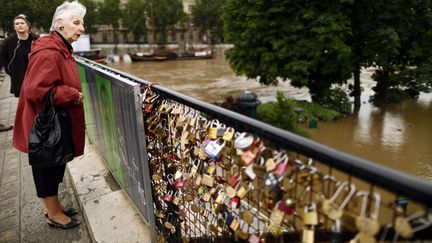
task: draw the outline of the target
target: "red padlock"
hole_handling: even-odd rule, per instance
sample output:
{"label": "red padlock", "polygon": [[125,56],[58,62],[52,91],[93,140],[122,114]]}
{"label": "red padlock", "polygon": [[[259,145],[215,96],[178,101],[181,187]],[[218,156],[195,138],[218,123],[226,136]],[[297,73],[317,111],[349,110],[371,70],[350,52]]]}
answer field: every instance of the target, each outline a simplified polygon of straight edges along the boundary
{"label": "red padlock", "polygon": [[232,209],[235,209],[239,207],[240,205],[240,198],[238,197],[234,197],[230,199],[229,204]]}
{"label": "red padlock", "polygon": [[182,179],[184,180],[179,180],[174,183],[174,188],[177,189],[178,189],[184,186],[188,181],[187,179]]}
{"label": "red padlock", "polygon": [[288,215],[292,215],[294,212],[294,208],[293,208],[289,206],[283,201],[282,200],[277,203],[278,207],[279,210],[284,212],[284,213]]}
{"label": "red padlock", "polygon": [[169,190],[165,196],[164,195],[164,200],[168,202],[171,202],[173,198],[173,190]]}
{"label": "red padlock", "polygon": [[229,180],[228,182],[231,187],[235,188],[239,181],[241,176],[239,174],[235,174],[237,175],[232,176]]}

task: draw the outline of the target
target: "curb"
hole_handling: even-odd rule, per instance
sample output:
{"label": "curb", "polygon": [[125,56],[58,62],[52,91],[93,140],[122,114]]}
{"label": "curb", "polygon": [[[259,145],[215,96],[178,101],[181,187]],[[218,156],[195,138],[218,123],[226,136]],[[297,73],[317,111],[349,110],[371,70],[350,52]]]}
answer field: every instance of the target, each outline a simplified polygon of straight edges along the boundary
{"label": "curb", "polygon": [[125,191],[121,189],[112,176],[105,163],[96,150],[96,146],[91,144],[87,141],[84,154],[67,164],[67,170],[70,176],[74,190],[76,194],[80,208],[87,223],[91,237],[94,242],[117,242],[121,243],[138,242],[151,242],[149,226],[145,223],[128,197]]}

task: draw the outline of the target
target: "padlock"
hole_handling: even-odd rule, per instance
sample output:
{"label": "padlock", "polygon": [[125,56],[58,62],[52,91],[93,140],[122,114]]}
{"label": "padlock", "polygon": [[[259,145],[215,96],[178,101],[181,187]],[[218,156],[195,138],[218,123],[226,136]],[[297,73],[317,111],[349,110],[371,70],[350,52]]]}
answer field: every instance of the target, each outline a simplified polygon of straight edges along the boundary
{"label": "padlock", "polygon": [[246,210],[245,209],[242,213],[242,217],[243,221],[244,221],[248,224],[252,224],[254,220],[254,216],[253,215],[250,211]]}
{"label": "padlock", "polygon": [[205,174],[202,176],[202,180],[201,183],[207,186],[212,187],[214,186],[214,177],[207,174]]}
{"label": "padlock", "polygon": [[262,243],[261,239],[260,238],[260,237],[253,233],[249,235],[248,242],[251,243]]}
{"label": "padlock", "polygon": [[179,189],[183,187],[188,181],[187,179],[181,179],[183,180],[179,180],[174,183],[174,187],[175,189]]}
{"label": "padlock", "polygon": [[170,190],[165,194],[164,199],[165,201],[170,202],[172,201],[173,197],[173,190]]}
{"label": "padlock", "polygon": [[216,133],[216,137],[223,137],[223,136],[225,132],[226,128],[225,124],[220,124],[218,128],[217,129]]}
{"label": "padlock", "polygon": [[237,209],[240,205],[240,200],[242,200],[238,197],[234,197],[230,199],[229,204],[232,209]]}
{"label": "padlock", "polygon": [[302,233],[302,243],[312,243],[316,242],[314,240],[314,230],[310,228],[304,227]]}
{"label": "padlock", "polygon": [[254,141],[250,147],[241,154],[241,157],[243,161],[246,165],[248,165],[254,161],[261,152],[261,151],[265,149],[264,144],[258,139]]}
{"label": "padlock", "polygon": [[215,119],[211,121],[208,133],[208,138],[211,139],[217,139],[217,129],[219,125],[219,121]]}
{"label": "padlock", "polygon": [[251,134],[245,133],[240,133],[235,139],[234,143],[234,147],[241,150],[247,149],[250,145],[251,146],[254,140],[254,138]]}
{"label": "padlock", "polygon": [[179,170],[178,169],[174,175],[174,180],[177,180],[181,178],[183,174],[181,174],[183,173]]}
{"label": "padlock", "polygon": [[209,162],[211,161],[207,162],[210,164],[207,166],[207,171],[205,172],[209,175],[213,175],[213,173],[214,173],[216,169],[216,165],[215,165],[214,161]]}
{"label": "padlock", "polygon": [[197,193],[198,191],[198,195],[203,195],[204,194],[206,190],[204,186],[201,186],[199,187]]}
{"label": "padlock", "polygon": [[225,186],[226,195],[230,198],[232,198],[236,196],[236,189],[228,185]]}
{"label": "padlock", "polygon": [[241,187],[237,190],[237,193],[236,193],[239,198],[243,198],[247,193],[249,190],[248,185],[245,186],[244,184],[243,186],[239,186]]}
{"label": "padlock", "polygon": [[[342,181],[338,186],[335,192],[330,199],[326,199],[322,201],[322,205],[321,206],[323,213],[327,215],[330,219],[334,220],[339,219],[341,218],[343,214],[343,210],[355,193],[355,186],[353,183],[349,183],[346,181]],[[345,198],[340,205],[336,205],[335,201],[342,192],[344,188],[348,188],[350,190],[349,191]]]}
{"label": "padlock", "polygon": [[205,193],[204,194],[202,198],[204,201],[209,202],[211,197],[211,194],[207,192]]}
{"label": "padlock", "polygon": [[365,191],[360,191],[355,195],[362,196],[362,202],[360,214],[355,220],[355,223],[358,230],[365,235],[374,236],[380,231],[380,225],[378,221],[379,210],[380,204],[380,195],[376,192],[372,194],[373,196],[375,206],[373,211],[368,215],[370,215],[368,218],[367,209],[368,205],[369,205],[368,201],[370,197],[370,193]]}
{"label": "padlock", "polygon": [[[196,157],[192,163],[193,164],[190,171],[190,174],[192,177],[195,176],[196,172],[198,171],[200,164],[200,162]],[[189,158],[189,162],[191,162],[192,158],[190,156]]]}
{"label": "padlock", "polygon": [[289,159],[287,155],[286,154],[282,154],[278,160],[276,162],[276,167],[274,171],[274,172],[277,176],[282,177],[285,173],[286,170],[288,166],[288,163]]}
{"label": "padlock", "polygon": [[241,175],[239,174],[235,174],[237,175],[233,175],[228,181],[228,183],[231,187],[235,188],[241,179]]}
{"label": "padlock", "polygon": [[211,141],[205,146],[204,151],[207,156],[212,159],[217,160],[220,153],[224,147],[226,142],[222,142],[218,140],[213,140],[215,141]]}
{"label": "padlock", "polygon": [[256,176],[256,174],[254,170],[254,164],[250,163],[252,164],[250,164],[246,167],[244,171],[247,176],[252,180],[255,180]]}
{"label": "padlock", "polygon": [[176,193],[175,193],[173,198],[172,201],[173,204],[178,205],[181,203],[181,195],[180,191],[176,191]]}
{"label": "padlock", "polygon": [[281,236],[282,235],[282,231],[281,226],[275,223],[270,223],[267,227],[268,231],[275,237],[277,238]]}
{"label": "padlock", "polygon": [[198,174],[195,180],[195,183],[197,186],[201,185],[203,177],[202,175]]}
{"label": "padlock", "polygon": [[240,225],[238,220],[235,218],[234,217],[232,221],[230,225],[229,223],[231,229],[234,231],[235,231],[239,228],[239,224]]}
{"label": "padlock", "polygon": [[279,225],[281,225],[283,221],[284,217],[284,212],[280,211],[277,206],[275,207],[274,207],[270,215],[270,219],[272,223]]}
{"label": "padlock", "polygon": [[194,213],[199,213],[201,210],[201,206],[200,208],[197,204],[193,204],[189,207],[191,207],[191,211],[196,212]]}
{"label": "padlock", "polygon": [[221,204],[223,203],[226,196],[226,194],[224,192],[220,191],[219,191],[218,195],[215,200],[215,202]]}
{"label": "padlock", "polygon": [[286,202],[281,200],[277,205],[278,205],[278,209],[288,215],[292,215],[294,213],[294,209],[293,205],[295,204],[291,204],[289,207],[286,203]]}
{"label": "padlock", "polygon": [[226,224],[226,225],[230,225],[233,221],[234,220],[234,216],[231,214],[226,214],[225,220]]}
{"label": "padlock", "polygon": [[167,176],[167,180],[170,185],[173,185],[175,182],[174,178],[172,174],[168,174]]}
{"label": "padlock", "polygon": [[313,226],[318,225],[318,215],[315,204],[313,202],[305,207],[303,214],[303,224],[306,225],[311,225]]}
{"label": "padlock", "polygon": [[222,137],[222,139],[228,142],[232,141],[232,140],[234,136],[234,128],[230,127],[229,127],[227,128],[226,128],[224,133]]}
{"label": "padlock", "polygon": [[266,171],[268,172],[272,171],[276,169],[276,163],[273,158],[268,158],[265,162]]}

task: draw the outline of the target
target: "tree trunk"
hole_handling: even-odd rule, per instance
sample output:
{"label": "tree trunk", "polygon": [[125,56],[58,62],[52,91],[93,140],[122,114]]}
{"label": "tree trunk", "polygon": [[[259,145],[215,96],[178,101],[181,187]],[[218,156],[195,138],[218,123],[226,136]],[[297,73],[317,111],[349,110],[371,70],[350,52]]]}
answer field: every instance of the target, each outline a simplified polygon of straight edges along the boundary
{"label": "tree trunk", "polygon": [[357,63],[355,64],[354,75],[354,86],[352,96],[353,94],[354,100],[354,112],[358,111],[360,109],[361,103],[361,88],[360,83],[361,85],[360,74],[360,70],[361,68],[359,63]]}

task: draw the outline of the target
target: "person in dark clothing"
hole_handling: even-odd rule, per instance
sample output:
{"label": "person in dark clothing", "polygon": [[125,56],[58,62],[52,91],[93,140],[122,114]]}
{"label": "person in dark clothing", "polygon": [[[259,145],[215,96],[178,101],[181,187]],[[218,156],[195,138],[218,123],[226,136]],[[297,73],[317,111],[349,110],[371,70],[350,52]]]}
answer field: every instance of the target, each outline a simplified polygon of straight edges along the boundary
{"label": "person in dark clothing", "polygon": [[31,44],[33,40],[38,39],[34,34],[30,32],[30,24],[25,15],[21,14],[14,18],[13,24],[16,34],[12,35],[6,39],[0,53],[1,57],[1,61],[4,68],[6,72],[11,78],[11,88],[10,92],[16,97],[19,97],[20,92],[22,84],[26,71],[28,64],[28,55],[31,49]]}

